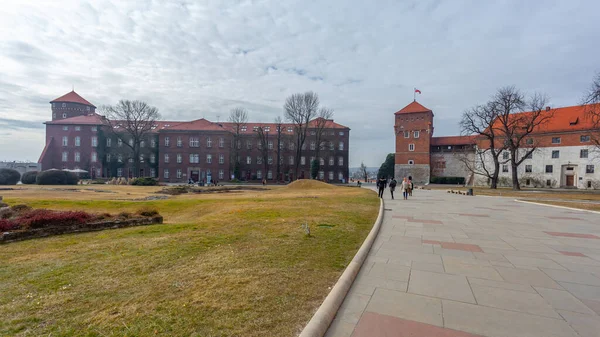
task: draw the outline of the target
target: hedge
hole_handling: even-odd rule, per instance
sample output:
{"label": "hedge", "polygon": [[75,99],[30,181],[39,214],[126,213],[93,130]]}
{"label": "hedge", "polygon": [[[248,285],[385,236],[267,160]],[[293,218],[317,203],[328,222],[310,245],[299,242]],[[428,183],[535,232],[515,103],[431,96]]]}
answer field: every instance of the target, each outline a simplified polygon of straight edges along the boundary
{"label": "hedge", "polygon": [[0,170],[0,185],[16,185],[19,181],[21,177],[21,174],[17,171],[13,169],[3,168],[1,169]]}
{"label": "hedge", "polygon": [[465,178],[463,177],[432,177],[431,179],[431,183],[436,184],[459,184],[464,185],[465,183]]}
{"label": "hedge", "polygon": [[25,172],[21,177],[21,182],[24,184],[35,184],[38,172],[36,171],[28,171],[30,172]]}
{"label": "hedge", "polygon": [[78,183],[79,179],[76,174],[67,171],[53,170],[46,171],[39,172],[36,178],[36,184],[41,185],[75,185]]}
{"label": "hedge", "polygon": [[131,185],[144,186],[157,186],[159,181],[154,178],[148,177],[141,177],[139,178],[134,179]]}

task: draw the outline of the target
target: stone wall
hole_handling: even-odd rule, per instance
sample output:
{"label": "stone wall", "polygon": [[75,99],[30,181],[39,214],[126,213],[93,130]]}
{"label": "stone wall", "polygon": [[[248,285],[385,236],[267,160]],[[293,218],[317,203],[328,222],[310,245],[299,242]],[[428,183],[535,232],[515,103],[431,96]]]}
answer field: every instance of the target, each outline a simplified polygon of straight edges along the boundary
{"label": "stone wall", "polygon": [[450,152],[434,153],[431,154],[432,168],[431,173],[432,177],[464,177],[466,182],[468,182],[471,175],[471,173],[461,159],[465,158],[471,161],[475,160],[475,154],[474,151],[467,154],[463,153]]}
{"label": "stone wall", "polygon": [[395,177],[399,182],[403,177],[407,177],[411,176],[414,183],[417,184],[424,184],[429,183],[430,179],[430,165],[417,164],[413,165],[401,164],[396,164],[394,172],[395,172]]}

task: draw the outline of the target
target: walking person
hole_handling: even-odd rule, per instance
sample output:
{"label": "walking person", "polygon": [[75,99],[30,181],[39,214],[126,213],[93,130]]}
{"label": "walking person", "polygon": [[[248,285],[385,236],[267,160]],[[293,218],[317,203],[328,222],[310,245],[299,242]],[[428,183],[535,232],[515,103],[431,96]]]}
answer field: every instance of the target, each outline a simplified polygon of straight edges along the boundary
{"label": "walking person", "polygon": [[414,186],[412,181],[412,177],[410,175],[408,178],[409,186],[408,195],[412,197],[412,194]]}
{"label": "walking person", "polygon": [[401,188],[403,195],[404,200],[407,200],[408,196],[409,182],[406,177],[404,177],[402,183]]}
{"label": "walking person", "polygon": [[384,178],[380,178],[377,182],[377,185],[379,193],[379,197],[382,198],[383,198],[383,194],[386,186],[386,181]]}
{"label": "walking person", "polygon": [[392,178],[392,179],[389,184],[390,191],[391,195],[391,199],[394,200],[394,194],[395,188],[397,184],[397,180],[396,182],[395,178]]}

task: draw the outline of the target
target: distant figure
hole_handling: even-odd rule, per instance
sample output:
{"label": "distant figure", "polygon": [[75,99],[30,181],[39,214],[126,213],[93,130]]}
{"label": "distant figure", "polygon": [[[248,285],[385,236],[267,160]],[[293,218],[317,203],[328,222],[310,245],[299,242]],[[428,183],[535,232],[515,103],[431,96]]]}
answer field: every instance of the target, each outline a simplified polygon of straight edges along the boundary
{"label": "distant figure", "polygon": [[262,183],[263,186],[266,185],[266,179],[264,179],[263,178]]}
{"label": "distant figure", "polygon": [[379,193],[379,197],[382,198],[383,198],[383,194],[387,184],[386,179],[382,177],[377,181],[377,185]]}
{"label": "distant figure", "polygon": [[410,175],[408,179],[409,184],[409,188],[408,193],[409,196],[412,196],[412,192],[414,187],[412,180],[412,178]]}
{"label": "distant figure", "polygon": [[403,195],[404,200],[407,200],[408,196],[409,182],[407,178],[405,177],[404,176],[402,183],[401,188]]}
{"label": "distant figure", "polygon": [[389,184],[390,191],[392,200],[394,200],[394,194],[395,188],[397,184],[397,182],[393,177]]}
{"label": "distant figure", "polygon": [[189,179],[188,180],[188,185],[193,185],[194,183],[194,182],[191,178]]}

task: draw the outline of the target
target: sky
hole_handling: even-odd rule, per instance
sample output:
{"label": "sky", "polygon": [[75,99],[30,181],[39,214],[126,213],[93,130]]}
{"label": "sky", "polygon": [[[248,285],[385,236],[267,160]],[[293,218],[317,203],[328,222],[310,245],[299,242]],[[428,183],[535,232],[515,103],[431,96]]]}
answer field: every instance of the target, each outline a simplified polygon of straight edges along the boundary
{"label": "sky", "polygon": [[600,67],[600,30],[597,25],[598,1],[435,1],[275,0],[253,1],[135,1],[119,0],[77,1],[53,1],[3,0],[0,9],[0,160],[38,160],[45,142],[44,122],[51,118],[50,101],[73,89],[96,106],[115,103],[120,99],[143,100],[158,108],[165,120],[191,120],[201,118],[224,121],[233,107],[245,107],[251,120],[269,122],[282,115],[285,98],[294,93],[313,91],[319,94],[321,105],[333,109],[335,121],[350,128],[350,166],[379,166],[394,149],[394,113],[412,101],[415,87],[423,93],[416,100],[434,111],[435,136],[459,135],[459,119],[465,109],[485,102],[500,86],[513,85],[527,93],[539,92],[547,94],[553,107],[577,105]]}

